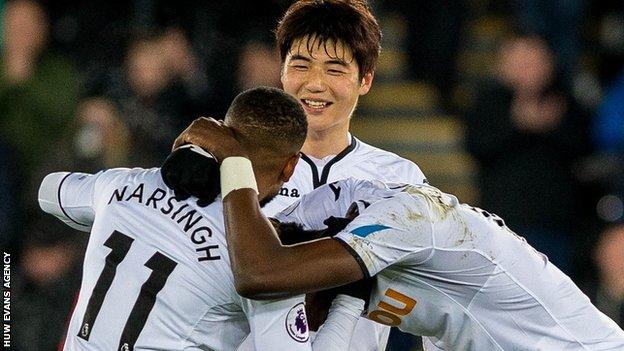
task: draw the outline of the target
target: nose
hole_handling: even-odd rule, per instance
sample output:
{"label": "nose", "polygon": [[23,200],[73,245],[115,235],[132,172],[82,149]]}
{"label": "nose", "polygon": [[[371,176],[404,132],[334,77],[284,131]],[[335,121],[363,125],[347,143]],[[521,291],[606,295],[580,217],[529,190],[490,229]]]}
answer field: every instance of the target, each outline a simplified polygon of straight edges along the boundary
{"label": "nose", "polygon": [[326,90],[326,84],[323,70],[319,68],[315,67],[308,71],[308,74],[306,75],[305,88],[307,90],[310,92],[321,92]]}

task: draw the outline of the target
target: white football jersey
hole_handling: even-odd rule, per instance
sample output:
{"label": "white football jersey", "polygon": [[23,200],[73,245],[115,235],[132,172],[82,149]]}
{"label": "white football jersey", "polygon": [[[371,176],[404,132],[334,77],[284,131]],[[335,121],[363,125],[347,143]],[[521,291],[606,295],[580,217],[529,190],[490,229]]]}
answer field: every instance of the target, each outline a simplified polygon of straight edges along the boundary
{"label": "white football jersey", "polygon": [[588,299],[567,276],[507,227],[499,217],[483,210],[459,203],[456,198],[427,185],[415,186],[348,179],[330,184],[302,197],[300,201],[275,217],[281,221],[302,223],[306,229],[321,229],[327,216],[344,216],[352,205],[357,207],[359,215],[336,237],[357,260],[366,276],[377,276],[377,281],[369,305],[368,318],[400,329],[409,333],[426,336],[438,348],[444,350],[624,350],[624,332],[611,320],[595,308]]}
{"label": "white football jersey", "polygon": [[[372,180],[376,179],[388,182],[398,182],[416,184],[422,184],[427,182],[425,176],[416,164],[393,153],[369,145],[350,135],[351,143],[347,148],[337,155],[319,159],[303,154],[290,180],[283,185],[278,196],[263,208],[263,212],[269,217],[276,214],[296,201],[302,196],[325,184],[350,177]],[[384,350],[389,336],[390,328],[381,325],[362,318],[356,327],[351,345],[349,349],[354,351],[377,350]]]}
{"label": "white football jersey", "polygon": [[278,196],[263,208],[263,212],[269,217],[278,213],[299,199],[303,195],[325,184],[348,178],[354,178],[368,180],[379,180],[385,182],[392,182],[416,184],[428,183],[425,176],[416,164],[393,153],[369,145],[350,135],[351,143],[347,148],[337,155],[328,156],[322,159],[316,159],[303,153],[290,180],[284,184]]}
{"label": "white football jersey", "polygon": [[70,322],[64,350],[235,350],[245,337],[254,350],[311,350],[303,296],[276,301],[255,301],[243,298],[236,293],[227,251],[221,199],[202,209],[193,200],[177,201],[172,191],[163,182],[158,168],[150,169],[113,169],[93,175],[77,173],[54,173],[47,176],[40,187],[39,200],[42,208],[76,229],[91,232],[85,256],[80,294]]}

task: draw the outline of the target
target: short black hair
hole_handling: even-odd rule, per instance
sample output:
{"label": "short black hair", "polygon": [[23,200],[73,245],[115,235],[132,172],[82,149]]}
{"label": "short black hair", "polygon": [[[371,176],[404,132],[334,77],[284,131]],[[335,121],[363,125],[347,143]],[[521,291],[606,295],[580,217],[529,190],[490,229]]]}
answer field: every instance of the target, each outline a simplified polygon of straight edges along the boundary
{"label": "short black hair", "polygon": [[307,131],[307,121],[304,109],[296,99],[282,90],[271,87],[256,87],[240,93],[231,104],[226,114],[226,122],[230,125],[236,127],[237,131],[241,133],[257,147],[262,147],[278,153],[289,153],[293,151],[298,152],[306,139]]}
{"label": "short black hair", "polygon": [[276,43],[279,50],[282,65],[289,51],[296,40],[307,37],[306,47],[309,51],[314,45],[325,44],[337,45],[340,41],[351,50],[358,66],[360,79],[366,74],[374,72],[381,49],[380,43],[382,34],[378,23],[365,0],[299,0],[292,4],[287,10],[277,26],[276,32]]}

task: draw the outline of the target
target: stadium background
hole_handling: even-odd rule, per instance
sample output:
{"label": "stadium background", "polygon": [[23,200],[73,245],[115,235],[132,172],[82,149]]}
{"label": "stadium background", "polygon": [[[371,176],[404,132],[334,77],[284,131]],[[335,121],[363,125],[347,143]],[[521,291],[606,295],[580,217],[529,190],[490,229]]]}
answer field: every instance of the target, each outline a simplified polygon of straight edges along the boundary
{"label": "stadium background", "polygon": [[[561,266],[601,309],[624,327],[624,184],[622,159],[624,147],[624,5],[623,1],[549,0],[393,0],[370,2],[384,32],[382,52],[371,92],[361,100],[352,122],[352,132],[361,139],[410,159],[420,166],[433,185],[506,218],[509,225]],[[69,229],[37,210],[36,188],[45,173],[58,170],[94,171],[117,166],[156,166],[164,159],[175,136],[197,115],[222,117],[230,101],[240,90],[259,85],[279,85],[279,61],[272,47],[272,28],[291,0],[243,0],[199,2],[146,0],[122,1],[0,1],[0,68],[0,239],[4,251],[13,254],[13,344],[15,350],[54,350],[60,342],[80,281],[80,267],[87,236]],[[419,350],[416,339],[395,333],[387,350]]]}

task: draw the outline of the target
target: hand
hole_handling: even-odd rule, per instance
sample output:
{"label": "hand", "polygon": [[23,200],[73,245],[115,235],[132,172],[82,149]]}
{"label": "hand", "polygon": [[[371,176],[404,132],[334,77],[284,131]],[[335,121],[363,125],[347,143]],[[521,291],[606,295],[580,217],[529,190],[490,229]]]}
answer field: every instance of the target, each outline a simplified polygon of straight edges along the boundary
{"label": "hand", "polygon": [[211,118],[200,117],[192,122],[190,126],[179,135],[176,139],[173,146],[174,150],[183,145],[188,144],[193,144],[207,151],[215,157],[220,164],[226,157],[237,156],[248,157],[247,152],[238,140],[236,136],[235,131],[221,122]]}
{"label": "hand", "polygon": [[352,218],[347,218],[330,216],[329,218],[325,219],[323,223],[328,227],[324,231],[323,237],[332,237],[344,230],[349,223],[354,219]]}
{"label": "hand", "polygon": [[291,245],[314,240],[325,237],[333,237],[344,229],[353,219],[348,218],[336,217],[331,216],[323,222],[328,228],[321,230],[304,230],[302,225],[295,223],[282,223],[272,219],[271,221],[277,232],[281,242],[284,245]]}
{"label": "hand", "polygon": [[292,245],[304,242],[315,240],[319,238],[324,237],[325,231],[323,230],[304,230],[302,224],[292,223],[282,223],[270,218],[271,223],[272,223],[278,235],[282,245]]}
{"label": "hand", "polygon": [[198,197],[197,204],[202,207],[210,204],[221,193],[219,166],[216,160],[198,147],[193,145],[187,145],[174,150],[166,159],[161,168],[161,175],[166,185],[173,190],[178,200],[184,200],[192,196]]}

